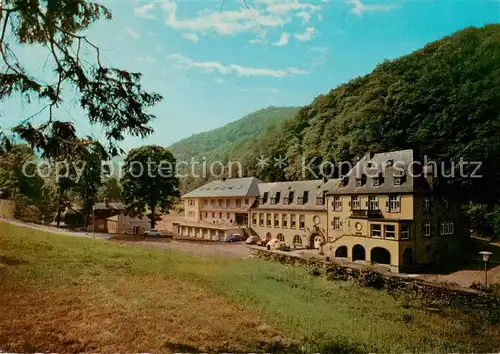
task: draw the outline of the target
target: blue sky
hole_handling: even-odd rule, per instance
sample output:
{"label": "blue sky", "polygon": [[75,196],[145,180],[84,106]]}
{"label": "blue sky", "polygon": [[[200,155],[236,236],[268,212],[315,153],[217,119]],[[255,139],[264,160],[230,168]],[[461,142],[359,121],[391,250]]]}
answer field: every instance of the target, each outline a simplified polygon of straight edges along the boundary
{"label": "blue sky", "polygon": [[[89,37],[102,47],[103,64],[142,72],[145,89],[160,93],[165,99],[151,111],[158,116],[153,125],[156,132],[144,141],[129,137],[121,146],[126,149],[145,144],[157,144],[165,146],[196,133],[219,127],[266,106],[296,106],[308,104],[319,94],[327,92],[341,83],[369,72],[381,61],[407,54],[432,41],[466,27],[500,22],[500,3],[496,1],[466,0],[460,1],[429,0],[399,1],[336,0],[307,2],[303,1],[257,1],[238,2],[234,0],[180,1],[161,0],[157,1],[100,1],[112,11],[113,21],[96,23],[89,32]],[[1,103],[0,112],[7,127],[40,109],[36,103],[23,107],[17,98]],[[76,123],[82,133],[100,137],[100,127],[89,127],[85,119],[74,104],[67,102],[59,112],[67,116]],[[48,75],[43,65],[47,55],[40,49],[26,51],[24,58],[27,65],[36,69],[40,76]]]}

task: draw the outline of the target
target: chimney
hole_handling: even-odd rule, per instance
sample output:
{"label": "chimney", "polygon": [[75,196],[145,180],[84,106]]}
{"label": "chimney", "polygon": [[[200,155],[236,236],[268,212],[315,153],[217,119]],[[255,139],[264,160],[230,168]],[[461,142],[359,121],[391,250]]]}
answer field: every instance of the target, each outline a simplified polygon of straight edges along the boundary
{"label": "chimney", "polygon": [[371,160],[374,156],[374,152],[370,151],[368,151],[367,153],[366,151],[365,158],[367,160]]}

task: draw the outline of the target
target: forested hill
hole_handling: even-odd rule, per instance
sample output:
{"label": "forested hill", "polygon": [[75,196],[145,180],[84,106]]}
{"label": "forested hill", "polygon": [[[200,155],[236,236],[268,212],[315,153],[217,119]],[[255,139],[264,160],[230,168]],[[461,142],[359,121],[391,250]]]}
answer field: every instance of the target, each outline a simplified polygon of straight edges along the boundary
{"label": "forested hill", "polygon": [[272,131],[285,120],[293,117],[299,109],[295,107],[269,107],[247,115],[236,121],[230,123],[220,128],[194,135],[173,144],[169,148],[178,160],[190,161],[192,157],[200,161],[204,156],[208,161],[223,160],[231,157],[240,156],[250,148],[255,140],[258,140],[260,135],[266,131]]}
{"label": "forested hill", "polygon": [[331,161],[351,160],[369,150],[376,152],[398,149],[414,148],[418,153],[445,160],[459,161],[460,156],[469,161],[481,161],[483,178],[474,180],[461,179],[461,186],[457,191],[468,191],[467,196],[489,203],[496,203],[500,197],[500,89],[500,25],[495,24],[477,28],[468,28],[429,44],[423,48],[403,57],[381,63],[368,75],[356,78],[318,97],[309,105],[302,108],[294,118],[286,122],[278,135],[255,145],[254,155],[286,156],[289,163],[284,171],[272,169],[250,171],[265,180],[310,178],[315,176],[302,175],[302,157],[308,159],[318,157],[316,166],[324,159]]}

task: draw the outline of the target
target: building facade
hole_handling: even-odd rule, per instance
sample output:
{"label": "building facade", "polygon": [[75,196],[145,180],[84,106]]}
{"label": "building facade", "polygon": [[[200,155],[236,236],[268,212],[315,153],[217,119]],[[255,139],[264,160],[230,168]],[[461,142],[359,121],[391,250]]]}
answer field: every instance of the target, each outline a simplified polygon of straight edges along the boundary
{"label": "building facade", "polygon": [[432,170],[431,166],[421,167],[414,158],[412,149],[364,156],[346,176],[335,183],[327,193],[329,228],[325,250],[331,257],[390,266],[393,271],[409,270],[423,265],[437,263],[449,257],[459,257],[462,242],[468,235],[468,226],[465,218],[461,216],[459,204],[436,194],[436,171]]}
{"label": "building facade", "polygon": [[225,179],[213,181],[186,194],[181,197],[184,203],[185,216],[183,221],[174,223],[174,232],[180,236],[189,237],[193,237],[212,240],[221,241],[229,234],[245,234],[249,235],[248,224],[249,210],[252,205],[259,196],[259,184],[263,182],[253,177],[247,178]]}
{"label": "building facade", "polygon": [[308,181],[270,183],[259,184],[260,196],[251,209],[251,227],[261,239],[279,239],[292,248],[318,248],[327,238],[327,222],[326,193],[328,186],[331,182],[325,182],[321,180],[310,180]]}
{"label": "building facade", "polygon": [[414,157],[412,149],[365,155],[342,179],[265,183],[255,178],[242,178],[213,181],[183,196],[185,215],[183,221],[174,223],[174,232],[181,236],[223,241],[228,234],[256,235],[263,239],[279,239],[292,248],[317,248],[332,258],[354,262],[383,265],[394,271],[404,271],[431,264],[458,259],[463,242],[469,235],[468,225],[460,210],[460,205],[438,193],[436,171],[429,166],[422,166]]}

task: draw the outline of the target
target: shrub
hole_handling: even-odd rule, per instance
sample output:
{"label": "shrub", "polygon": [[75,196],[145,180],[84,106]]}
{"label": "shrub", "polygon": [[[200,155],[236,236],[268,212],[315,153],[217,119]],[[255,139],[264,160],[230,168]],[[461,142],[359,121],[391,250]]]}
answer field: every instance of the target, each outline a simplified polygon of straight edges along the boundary
{"label": "shrub", "polygon": [[362,286],[367,287],[371,287],[375,288],[380,289],[384,286],[384,277],[379,273],[370,268],[364,268],[362,269],[361,269],[357,278],[358,283]]}

